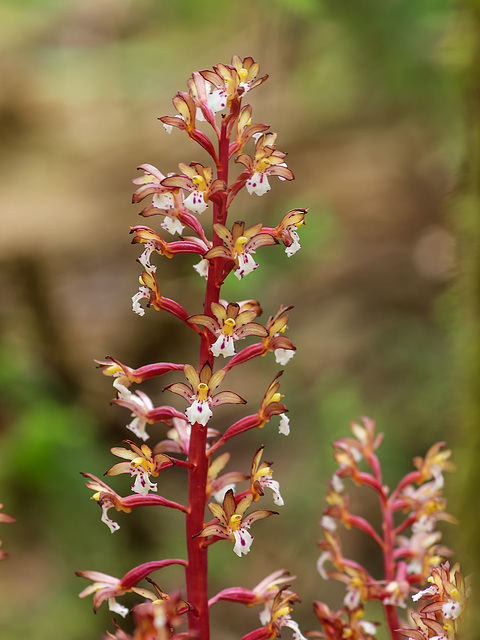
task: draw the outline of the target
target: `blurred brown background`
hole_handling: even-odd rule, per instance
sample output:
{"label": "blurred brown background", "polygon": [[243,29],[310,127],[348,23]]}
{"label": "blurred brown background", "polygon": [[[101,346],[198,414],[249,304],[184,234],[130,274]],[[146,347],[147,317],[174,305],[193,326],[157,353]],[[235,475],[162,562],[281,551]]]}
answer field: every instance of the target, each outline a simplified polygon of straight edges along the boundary
{"label": "blurred brown background", "polygon": [[[11,557],[0,565],[1,639],[76,640],[99,637],[112,618],[105,606],[94,618],[90,601],[76,598],[85,583],[72,575],[76,569],[94,569],[120,577],[136,563],[182,551],[182,517],[153,511],[118,517],[121,531],[112,536],[102,522],[79,473],[86,470],[99,476],[114,462],[108,449],[128,436],[126,410],[109,406],[112,386],[93,366],[93,359],[111,354],[133,367],[158,360],[193,361],[191,337],[163,314],[149,310],[143,319],[131,313],[130,299],[137,288],[139,248],[129,246],[128,225],[142,223],[130,201],[137,164],[149,162],[165,173],[176,170],[178,162],[206,161],[202,151],[176,131],[168,137],[157,117],[174,113],[171,100],[193,71],[230,61],[232,55],[253,56],[271,79],[250,95],[256,121],[270,123],[297,179],[291,184],[272,180],[272,191],[264,197],[241,195],[232,209],[232,218],[274,225],[289,208],[310,206],[306,227],[301,230],[302,251],[289,260],[279,248],[258,253],[261,268],[242,282],[227,283],[230,299],[259,298],[265,311],[264,321],[282,305],[293,304],[289,332],[299,351],[281,379],[293,432],[287,441],[271,426],[234,443],[241,470],[247,470],[259,442],[266,444],[265,459],[273,461],[286,503],[279,517],[257,525],[251,554],[239,561],[227,543],[212,547],[212,591],[234,584],[250,587],[279,567],[298,574],[296,587],[303,601],[295,616],[305,629],[315,627],[310,600],[324,598],[334,607],[335,586],[325,584],[315,570],[324,484],[334,469],[329,441],[348,432],[349,421],[365,414],[375,418],[387,437],[383,449],[387,484],[393,484],[434,441],[444,439],[456,449],[455,460],[463,460],[456,395],[454,336],[460,332],[451,285],[455,272],[456,224],[451,212],[465,151],[462,120],[465,100],[463,76],[473,36],[468,14],[452,0],[361,0],[245,0],[241,3],[146,0],[4,0],[0,1],[0,134],[2,230],[0,237],[0,367],[2,406],[0,421],[0,499],[18,523],[1,527],[0,538]],[[199,313],[202,286],[188,262],[157,260],[162,294],[179,297],[190,313]],[[278,366],[269,357],[233,376],[237,390],[255,407]],[[236,639],[257,625],[256,611],[217,605],[214,638]],[[181,497],[181,473],[159,478],[159,491]],[[168,403],[159,390],[173,378],[145,387],[157,404]],[[174,588],[180,577],[172,568],[158,579],[163,589]],[[459,480],[450,511],[460,516]],[[352,553],[370,552],[362,539]],[[127,478],[111,484],[126,492]]]}

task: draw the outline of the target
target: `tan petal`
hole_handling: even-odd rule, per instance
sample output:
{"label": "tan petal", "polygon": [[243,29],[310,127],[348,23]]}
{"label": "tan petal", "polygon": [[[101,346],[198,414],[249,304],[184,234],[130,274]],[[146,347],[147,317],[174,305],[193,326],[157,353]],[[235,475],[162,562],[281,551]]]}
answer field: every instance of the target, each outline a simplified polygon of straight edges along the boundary
{"label": "tan petal", "polygon": [[231,391],[225,391],[214,395],[212,398],[211,405],[212,407],[219,406],[225,404],[246,404],[246,400],[237,394]]}
{"label": "tan petal", "polygon": [[207,505],[213,516],[219,520],[224,526],[228,526],[228,520],[222,506],[215,502],[211,502]]}
{"label": "tan petal", "polygon": [[223,369],[218,369],[214,374],[209,377],[209,381],[208,384],[210,391],[214,391],[222,382],[227,372]]}
{"label": "tan petal", "polygon": [[197,388],[200,383],[200,378],[195,368],[191,364],[186,364],[184,368],[184,374],[188,381],[191,385],[194,392],[196,392]]}

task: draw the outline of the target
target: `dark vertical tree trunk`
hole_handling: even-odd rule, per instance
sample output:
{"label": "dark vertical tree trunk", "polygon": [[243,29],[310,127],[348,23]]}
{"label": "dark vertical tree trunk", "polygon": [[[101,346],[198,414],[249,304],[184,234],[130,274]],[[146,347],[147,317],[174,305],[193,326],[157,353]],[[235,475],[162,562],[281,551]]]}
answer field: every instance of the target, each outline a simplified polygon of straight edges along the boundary
{"label": "dark vertical tree trunk", "polygon": [[461,439],[464,446],[464,457],[457,456],[461,466],[460,475],[462,479],[461,498],[461,529],[463,570],[464,575],[473,572],[477,574],[477,588],[471,598],[469,630],[465,637],[475,639],[479,637],[480,621],[480,600],[478,590],[478,572],[480,568],[480,0],[463,0],[461,9],[465,14],[465,23],[470,30],[471,48],[465,79],[465,160],[457,196],[453,209],[458,245],[458,273],[457,290],[458,310],[456,326],[457,350],[459,417],[461,428]]}

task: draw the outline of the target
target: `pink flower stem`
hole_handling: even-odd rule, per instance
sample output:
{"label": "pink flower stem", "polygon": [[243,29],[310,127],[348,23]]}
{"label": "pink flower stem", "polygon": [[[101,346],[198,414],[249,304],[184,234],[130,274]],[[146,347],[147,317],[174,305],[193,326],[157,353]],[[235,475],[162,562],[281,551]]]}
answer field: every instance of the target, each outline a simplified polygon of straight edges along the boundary
{"label": "pink flower stem", "polygon": [[[387,585],[395,580],[395,574],[396,566],[394,552],[395,533],[393,515],[394,511],[391,502],[388,498],[386,490],[383,486],[380,462],[375,454],[371,453],[366,459],[372,469],[375,479],[374,485],[379,497],[382,517],[383,541],[382,547],[383,553],[385,580]],[[383,604],[383,607],[388,627],[392,640],[401,640],[402,637],[396,631],[400,626],[396,606],[389,604]]]}
{"label": "pink flower stem", "polygon": [[[387,585],[395,580],[395,568],[396,566],[394,554],[394,543],[395,537],[393,517],[393,512],[385,491],[381,497],[381,504],[384,540],[383,551],[385,578]],[[401,627],[397,612],[397,607],[391,604],[384,604],[383,606],[387,624],[392,640],[401,640],[402,636],[395,631]]]}
{"label": "pink flower stem", "polygon": [[[209,459],[206,453],[207,435],[207,428],[197,423],[192,426],[189,448],[189,462],[193,467],[189,470],[188,489],[188,512],[186,518],[186,525],[188,564],[186,568],[186,579],[187,601],[192,608],[188,615],[190,634],[203,640],[209,640],[208,574],[208,550],[204,539],[197,535],[203,529],[207,497],[206,490]],[[211,315],[211,302],[218,302],[223,278],[224,258],[215,258],[210,261],[204,304],[204,314]],[[223,121],[219,142],[218,178],[228,183],[228,153],[229,141],[225,124]],[[226,194],[213,204],[213,223],[225,224],[227,214],[226,203]],[[209,349],[210,341],[207,333],[201,335],[200,356],[200,369],[206,361],[213,367],[214,358]],[[213,246],[223,243],[217,234],[213,233]]]}

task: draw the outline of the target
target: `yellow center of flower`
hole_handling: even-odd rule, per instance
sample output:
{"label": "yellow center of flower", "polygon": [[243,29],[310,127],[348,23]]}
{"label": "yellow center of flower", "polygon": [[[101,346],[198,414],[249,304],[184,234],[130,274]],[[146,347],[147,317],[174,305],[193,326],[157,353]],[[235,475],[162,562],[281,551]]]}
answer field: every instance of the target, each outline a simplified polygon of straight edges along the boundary
{"label": "yellow center of flower", "polygon": [[235,250],[237,254],[241,254],[243,251],[243,246],[248,242],[248,238],[245,236],[241,236],[236,240],[235,245]]}
{"label": "yellow center of flower", "polygon": [[270,467],[266,467],[256,472],[255,476],[254,474],[254,480],[258,480],[260,477],[264,477],[267,476],[272,477],[272,471]]}
{"label": "yellow center of flower", "polygon": [[151,474],[154,470],[154,466],[151,462],[146,459],[141,457],[136,457],[138,458],[133,459],[131,463],[132,466],[136,468],[142,467],[143,470]]}
{"label": "yellow center of flower", "polygon": [[225,84],[227,92],[230,95],[232,95],[234,91],[234,83],[232,79],[233,78],[225,78]]}
{"label": "yellow center of flower", "polygon": [[278,392],[274,394],[273,395],[271,399],[270,399],[269,403],[274,402],[279,402],[282,396],[283,395]]}
{"label": "yellow center of flower", "polygon": [[[363,583],[361,579],[357,577],[358,578],[353,578],[350,583],[350,588],[358,588],[362,587]],[[389,583],[392,584],[394,583]]]}
{"label": "yellow center of flower", "polygon": [[268,161],[269,160],[265,158],[257,162],[256,167],[256,171],[262,173],[269,167],[271,163]]}
{"label": "yellow center of flower", "polygon": [[235,327],[236,324],[234,319],[230,318],[227,318],[224,323],[223,330],[222,328],[222,333],[225,335],[230,336],[233,334]]}
{"label": "yellow center of flower", "polygon": [[273,621],[282,616],[286,616],[287,615],[291,612],[291,608],[287,605],[283,607],[282,607],[276,611],[275,612],[272,617]]}
{"label": "yellow center of flower", "polygon": [[105,367],[104,372],[108,375],[113,376],[117,373],[123,373],[123,370],[118,364],[114,363]]}
{"label": "yellow center of flower", "polygon": [[242,517],[240,514],[234,514],[230,517],[229,524],[229,531],[232,532],[237,530],[240,529],[241,525]]}
{"label": "yellow center of flower", "polygon": [[200,383],[197,388],[197,398],[199,401],[203,401],[207,400],[209,388],[207,384],[203,383]]}
{"label": "yellow center of flower", "polygon": [[193,176],[192,180],[198,190],[202,191],[206,191],[207,187],[205,180],[203,177],[197,174],[197,175]]}
{"label": "yellow center of flower", "polygon": [[248,71],[243,66],[238,72],[239,77],[241,82],[245,82],[246,79],[248,75]]}

